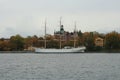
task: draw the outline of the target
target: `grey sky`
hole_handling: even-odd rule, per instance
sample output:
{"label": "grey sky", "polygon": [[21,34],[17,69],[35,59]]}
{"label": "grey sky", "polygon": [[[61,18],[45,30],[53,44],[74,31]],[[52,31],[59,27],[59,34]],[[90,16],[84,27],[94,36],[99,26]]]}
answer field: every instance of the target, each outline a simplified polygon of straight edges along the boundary
{"label": "grey sky", "polygon": [[115,30],[119,32],[120,32],[120,0],[0,0],[0,37],[9,37],[12,35],[14,35],[19,34],[23,36],[34,35],[39,35],[37,36],[43,35],[44,29],[44,21],[46,17],[47,19],[47,33],[48,33],[52,34],[54,31],[59,29],[59,17],[62,16],[62,22],[65,28],[65,30],[70,31],[72,31],[74,27],[74,21],[78,22],[77,23],[77,29],[81,29],[83,32],[88,31],[108,32]]}

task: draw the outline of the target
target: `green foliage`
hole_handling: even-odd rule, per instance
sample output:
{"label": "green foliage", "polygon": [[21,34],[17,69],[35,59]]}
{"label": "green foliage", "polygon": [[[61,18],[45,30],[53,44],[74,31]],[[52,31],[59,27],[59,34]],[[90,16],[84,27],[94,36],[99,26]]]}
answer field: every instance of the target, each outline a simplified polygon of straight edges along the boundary
{"label": "green foliage", "polygon": [[89,33],[85,38],[84,36],[85,44],[86,48],[87,46],[87,50],[92,51],[93,51],[95,46],[94,42],[94,38],[93,33]]}
{"label": "green foliage", "polygon": [[24,38],[19,35],[15,35],[17,36],[13,36],[10,38],[11,50],[23,50],[24,48]]}
{"label": "green foliage", "polygon": [[[109,50],[119,50],[120,48],[120,34],[118,34],[118,33],[114,31],[109,33],[105,35],[106,34],[100,34],[97,32],[87,32],[83,33],[80,31],[77,32],[78,36],[76,39],[77,40],[76,42],[76,46],[82,46],[80,45],[86,46],[88,52],[89,51],[101,51],[106,49]],[[0,51],[6,51],[15,50],[13,51],[17,50],[15,51],[26,49],[31,46],[38,47],[44,47],[44,37],[39,37],[39,39],[36,35],[32,36],[28,36],[27,38],[23,38],[22,36],[18,35],[14,36],[10,36],[12,37],[10,39],[6,39],[2,38],[0,40]],[[58,39],[51,35],[49,35],[46,37],[47,43],[47,48],[59,48],[59,37]],[[104,44],[105,48],[97,46],[95,46],[95,42],[94,40],[98,37],[100,37],[104,39]],[[69,38],[72,40],[63,41],[62,42],[62,47],[67,46],[71,46],[72,48],[74,44],[73,41],[72,42],[73,38],[74,37]]]}
{"label": "green foliage", "polygon": [[108,33],[105,37],[105,48],[108,49],[119,49],[120,47],[120,38],[118,33],[114,31],[110,33]]}
{"label": "green foliage", "polygon": [[47,42],[46,46],[47,44],[47,48],[59,48],[59,43],[58,42],[54,40],[49,40],[51,41]]}
{"label": "green foliage", "polygon": [[83,35],[83,32],[82,34],[81,30],[77,32],[79,38],[80,36],[80,39]]}
{"label": "green foliage", "polygon": [[97,46],[95,46],[94,49],[94,51],[99,51],[103,50],[103,47]]}
{"label": "green foliage", "polygon": [[65,45],[62,47],[67,46],[73,47],[73,43],[74,45],[73,41],[66,41],[68,42],[63,44]]}

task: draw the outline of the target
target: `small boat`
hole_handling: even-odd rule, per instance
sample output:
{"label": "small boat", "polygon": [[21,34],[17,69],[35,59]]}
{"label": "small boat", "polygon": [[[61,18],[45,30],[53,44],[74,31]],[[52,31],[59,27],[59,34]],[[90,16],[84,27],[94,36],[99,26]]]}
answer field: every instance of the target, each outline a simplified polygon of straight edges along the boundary
{"label": "small boat", "polygon": [[[75,39],[76,39],[74,35],[74,46],[75,47],[67,47],[61,48],[61,32],[63,32],[61,28],[62,27],[61,22],[61,17],[60,20],[60,48],[59,49],[51,48],[46,48],[46,19],[45,22],[45,42],[44,40],[45,44],[44,42],[45,46],[44,48],[36,48],[35,46],[35,52],[38,53],[75,53],[84,52],[86,48],[85,46],[77,47],[75,46],[76,44],[76,40]],[[75,25],[75,30],[76,28],[76,23]]]}

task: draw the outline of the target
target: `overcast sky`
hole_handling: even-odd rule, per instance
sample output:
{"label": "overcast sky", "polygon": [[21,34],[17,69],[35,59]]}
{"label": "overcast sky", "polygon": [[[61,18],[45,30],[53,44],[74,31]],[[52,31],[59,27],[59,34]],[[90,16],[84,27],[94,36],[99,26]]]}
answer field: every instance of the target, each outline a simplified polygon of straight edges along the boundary
{"label": "overcast sky", "polygon": [[0,37],[9,37],[12,35],[20,34],[21,35],[25,37],[31,35],[29,36],[35,35],[40,36],[44,34],[44,22],[46,17],[47,19],[47,33],[54,34],[52,33],[56,30],[59,30],[59,19],[61,15],[62,17],[62,24],[63,24],[66,31],[72,31],[74,28],[74,23],[76,20],[77,24],[77,29],[79,29],[83,32],[89,31],[108,32],[110,32],[114,30],[120,32],[120,0],[0,0]]}

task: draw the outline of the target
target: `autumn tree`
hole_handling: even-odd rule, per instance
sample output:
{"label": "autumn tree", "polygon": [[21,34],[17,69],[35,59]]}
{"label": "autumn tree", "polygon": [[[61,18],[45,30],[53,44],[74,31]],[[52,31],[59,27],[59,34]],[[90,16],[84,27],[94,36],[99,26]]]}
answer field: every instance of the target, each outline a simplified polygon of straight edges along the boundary
{"label": "autumn tree", "polygon": [[32,46],[38,46],[38,38],[35,34],[33,37],[32,35]]}
{"label": "autumn tree", "polygon": [[32,46],[32,37],[31,36],[27,36],[24,41],[25,41],[25,45],[24,46],[26,50],[28,47]]}
{"label": "autumn tree", "polygon": [[1,38],[0,41],[0,51],[10,51],[11,47],[10,49],[10,44],[9,39]]}
{"label": "autumn tree", "polygon": [[87,50],[92,51],[93,51],[95,46],[94,41],[94,36],[92,32],[88,33],[86,33],[86,36],[84,33],[84,43],[87,48]]}
{"label": "autumn tree", "polygon": [[83,33],[81,31],[81,30],[77,32],[78,36],[78,45],[80,46],[84,45],[84,40]]}
{"label": "autumn tree", "polygon": [[105,48],[110,49],[119,49],[120,47],[120,38],[118,33],[114,31],[110,33],[108,33],[105,37]]}
{"label": "autumn tree", "polygon": [[10,43],[7,41],[0,41],[0,51],[10,51]]}

